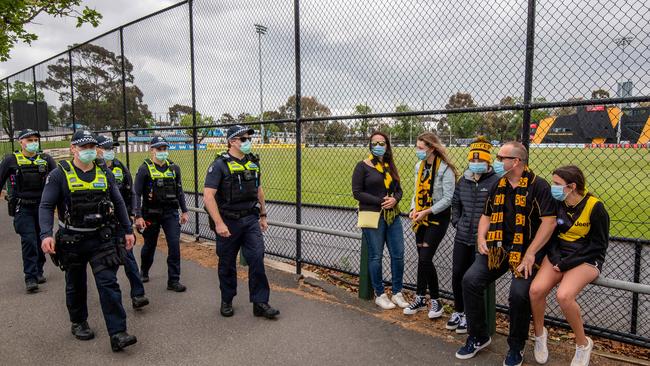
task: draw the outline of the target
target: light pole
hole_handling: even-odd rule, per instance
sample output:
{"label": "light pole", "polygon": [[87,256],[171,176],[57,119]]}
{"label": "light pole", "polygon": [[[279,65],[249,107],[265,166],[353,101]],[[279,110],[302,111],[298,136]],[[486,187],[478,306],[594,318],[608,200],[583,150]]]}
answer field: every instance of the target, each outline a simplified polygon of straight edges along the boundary
{"label": "light pole", "polygon": [[[263,120],[263,99],[262,64],[261,41],[261,36],[266,34],[267,30],[267,27],[259,24],[254,24],[256,32],[258,35],[258,48],[259,70],[259,79],[260,101],[260,112],[259,119],[261,123]],[[265,136],[264,125],[260,123],[261,139],[261,143],[264,144]]]}
{"label": "light pole", "polygon": [[[626,80],[625,71],[625,60],[619,58],[620,62],[621,72],[621,76],[623,81],[617,83],[617,97],[627,97],[631,96],[632,89],[630,80]],[[621,53],[625,55],[625,49],[632,44],[634,37],[632,36],[623,36],[614,39],[614,43],[621,49]],[[620,144],[621,140],[622,130],[622,116],[623,112],[621,107],[621,116],[619,117],[619,121],[617,125],[617,144]],[[621,106],[629,107],[629,103],[625,103]]]}

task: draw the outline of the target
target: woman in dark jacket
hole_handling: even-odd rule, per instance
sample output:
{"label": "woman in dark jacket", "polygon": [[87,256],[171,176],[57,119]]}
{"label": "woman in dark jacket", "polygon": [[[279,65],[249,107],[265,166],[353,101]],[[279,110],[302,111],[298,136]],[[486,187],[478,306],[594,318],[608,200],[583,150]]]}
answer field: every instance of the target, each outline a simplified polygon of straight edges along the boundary
{"label": "woman in dark jacket", "polygon": [[[354,169],[352,180],[352,190],[354,198],[359,201],[359,211],[380,212],[376,228],[362,228],[368,246],[369,268],[371,282],[376,296],[375,303],[383,309],[392,309],[397,305],[403,308],[409,305],[402,295],[404,260],[404,240],[398,205],[403,193],[401,188],[399,175],[393,159],[392,149],[387,135],[377,131],[371,135],[369,145],[371,154],[364,160],[359,162]],[[392,287],[392,299],[388,298],[384,291],[382,265],[384,243],[388,248],[391,261]]]}
{"label": "woman in dark jacket", "polygon": [[468,155],[469,165],[463,176],[458,180],[452,201],[452,214],[451,223],[456,229],[456,233],[453,253],[452,276],[452,286],[454,298],[454,311],[446,325],[447,329],[454,330],[458,333],[467,333],[467,324],[464,312],[464,305],[462,289],[462,278],[474,261],[476,250],[478,223],[481,216],[484,211],[485,205],[490,189],[499,179],[491,167],[492,159],[491,155],[492,145],[482,137],[478,137],[470,146],[470,151]]}
{"label": "woman in dark jacket", "polygon": [[553,171],[551,191],[554,198],[560,202],[558,206],[556,231],[548,245],[548,253],[530,287],[530,298],[535,334],[535,342],[534,355],[538,363],[544,363],[548,360],[547,331],[544,327],[544,317],[546,298],[552,289],[558,284],[557,299],[567,321],[575,334],[576,350],[571,366],[588,365],[591,351],[593,347],[593,341],[585,335],[580,309],[576,299],[585,286],[597,278],[601,272],[609,240],[609,216],[602,202],[586,190],[585,176],[577,166],[564,166]]}

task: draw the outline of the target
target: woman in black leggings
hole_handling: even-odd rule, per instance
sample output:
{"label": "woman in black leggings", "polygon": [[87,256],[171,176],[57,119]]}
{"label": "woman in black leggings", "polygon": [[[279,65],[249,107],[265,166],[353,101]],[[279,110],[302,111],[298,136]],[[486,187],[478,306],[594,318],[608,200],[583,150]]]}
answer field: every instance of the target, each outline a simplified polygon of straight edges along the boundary
{"label": "woman in black leggings", "polygon": [[429,290],[431,305],[428,316],[432,319],[440,317],[444,311],[439,298],[439,287],[437,273],[432,259],[445,235],[450,222],[451,210],[451,203],[455,187],[456,170],[447,155],[446,150],[436,135],[428,131],[418,136],[416,144],[416,154],[419,160],[415,168],[415,190],[409,215],[413,223],[413,229],[416,234],[416,242],[418,253],[417,287],[415,300],[403,310],[404,314],[411,315],[427,308],[426,291]]}

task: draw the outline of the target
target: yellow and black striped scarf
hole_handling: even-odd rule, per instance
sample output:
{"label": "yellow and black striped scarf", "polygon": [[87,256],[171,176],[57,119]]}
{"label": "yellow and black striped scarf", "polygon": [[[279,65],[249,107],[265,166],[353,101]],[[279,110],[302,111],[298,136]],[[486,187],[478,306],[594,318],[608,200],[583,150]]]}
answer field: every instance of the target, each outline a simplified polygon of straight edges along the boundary
{"label": "yellow and black striped scarf", "polygon": [[[389,164],[385,162],[380,162],[377,158],[370,154],[369,158],[374,166],[376,170],[384,176],[384,184],[388,195],[392,197],[394,196],[395,189],[394,184],[396,184],[391,175],[389,169]],[[396,206],[390,209],[381,209],[382,214],[384,219],[388,225],[391,225],[396,217],[399,215],[399,208],[397,204]]]}
{"label": "yellow and black striped scarf", "polygon": [[[437,156],[436,156],[431,169],[427,176],[424,176],[426,161],[421,161],[416,180],[415,213],[429,208],[433,205],[433,190],[434,178],[437,174],[442,160]],[[419,221],[414,221],[411,228],[416,232],[420,226],[438,225],[440,223],[430,220],[428,217]]]}
{"label": "yellow and black striped scarf", "polygon": [[[490,220],[490,224],[487,239],[487,245],[489,250],[488,257],[488,268],[492,270],[499,269],[506,256],[506,252],[503,245],[503,241],[505,194],[508,181],[506,177],[502,177],[499,181],[492,204],[493,208]],[[526,205],[527,194],[529,185],[535,180],[536,176],[533,172],[526,168],[515,191],[515,232],[513,238],[512,247],[509,253],[509,266],[515,277],[522,277],[521,273],[516,270],[521,262],[523,249],[525,228],[527,224]]]}

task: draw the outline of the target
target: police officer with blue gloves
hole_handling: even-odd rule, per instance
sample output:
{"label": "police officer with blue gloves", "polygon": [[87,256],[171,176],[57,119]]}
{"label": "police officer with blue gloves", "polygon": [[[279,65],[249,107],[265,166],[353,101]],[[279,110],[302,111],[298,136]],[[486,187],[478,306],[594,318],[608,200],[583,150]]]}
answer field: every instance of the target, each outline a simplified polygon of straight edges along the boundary
{"label": "police officer with blue gloves", "polygon": [[[157,242],[161,227],[165,233],[168,249],[167,263],[168,267],[168,275],[167,290],[184,293],[186,286],[180,283],[180,233],[181,225],[186,223],[189,219],[188,211],[182,186],[180,167],[169,160],[168,143],[163,137],[156,136],[152,138],[150,145],[151,158],[145,160],[137,172],[134,186],[135,190],[134,210],[136,218],[136,227],[141,231],[144,238],[144,245],[141,251],[141,276],[143,282],[149,282],[149,271],[153,263]],[[182,212],[179,220],[179,207]]]}
{"label": "police officer with blue gloves", "polygon": [[38,209],[46,177],[56,167],[56,163],[51,156],[40,152],[39,139],[40,135],[37,131],[26,129],[19,132],[18,139],[22,149],[6,155],[0,164],[0,186],[4,186],[7,181],[7,195],[9,215],[14,217],[14,228],[21,238],[23,267],[26,289],[28,293],[36,292],[41,284],[46,282],[43,272],[45,257],[40,247],[40,231],[38,219]]}
{"label": "police officer with blue gloves", "polygon": [[239,249],[249,265],[249,293],[254,315],[271,319],[275,318],[280,312],[268,304],[270,289],[264,266],[264,244],[262,232],[268,228],[264,195],[260,182],[260,169],[258,156],[251,154],[251,136],[255,130],[240,126],[233,126],[227,131],[228,151],[219,156],[208,170],[204,188],[204,206],[210,217],[211,228],[216,232],[216,251],[219,258],[218,271],[221,294],[221,305],[220,312],[222,316],[229,317],[235,315],[232,303],[237,291],[237,280],[236,257]]}
{"label": "police officer with blue gloves", "polygon": [[[109,333],[112,350],[118,351],[137,342],[136,337],[126,333],[126,314],[122,305],[121,293],[116,276],[117,268],[123,261],[124,249],[129,250],[133,247],[135,240],[126,207],[112,173],[104,170],[95,163],[97,141],[94,135],[88,131],[76,131],[71,140],[71,152],[74,158],[69,161],[61,161],[56,169],[51,172],[46,181],[39,209],[39,220],[42,231],[41,235],[43,252],[53,255],[53,262],[66,272],[66,303],[72,325],[71,330],[76,339],[87,340],[95,337],[87,322],[88,313],[87,304],[87,279],[86,266],[90,264],[95,280],[106,325]],[[112,224],[115,216],[122,229],[126,233],[124,238],[125,246],[119,249],[113,239]],[[53,219],[55,207],[57,209],[59,229],[56,234],[56,242],[53,236]]]}
{"label": "police officer with blue gloves", "polygon": [[[119,142],[114,142],[112,138],[101,135],[97,137],[98,146],[97,153],[98,158],[97,162],[103,169],[110,170],[113,174],[123,199],[124,199],[129,217],[133,216],[133,179],[128,169],[122,162],[115,158],[115,147],[119,146]],[[132,305],[134,309],[139,309],[149,304],[149,300],[145,295],[145,290],[139,272],[138,266],[132,250],[127,250],[124,265],[125,272],[130,284],[131,290],[130,294],[132,301]],[[124,240],[124,233],[118,225],[114,237],[115,240],[120,241]]]}

